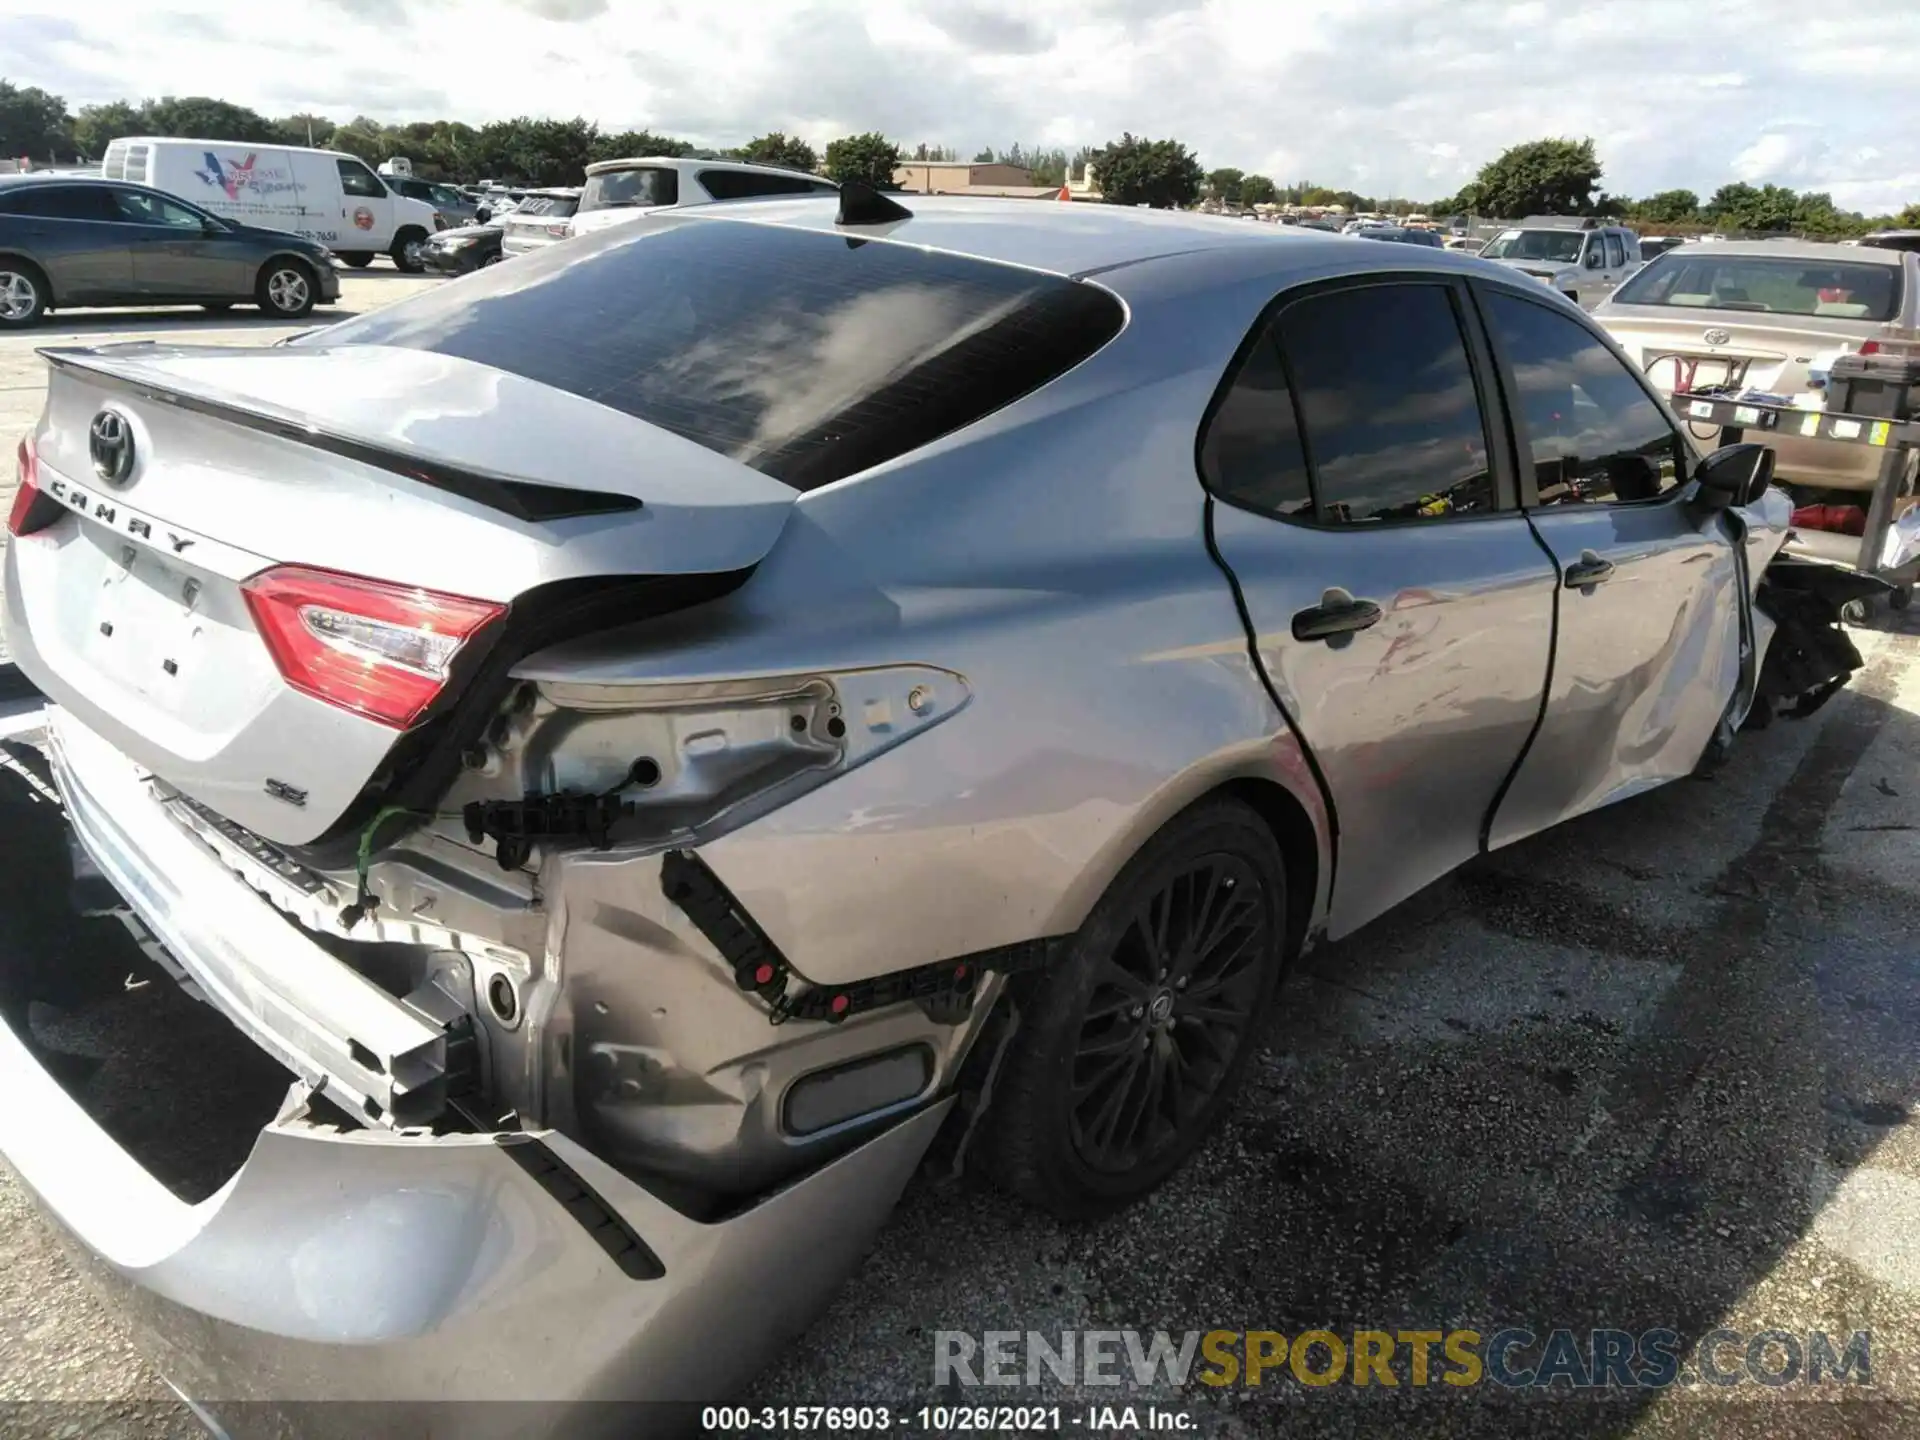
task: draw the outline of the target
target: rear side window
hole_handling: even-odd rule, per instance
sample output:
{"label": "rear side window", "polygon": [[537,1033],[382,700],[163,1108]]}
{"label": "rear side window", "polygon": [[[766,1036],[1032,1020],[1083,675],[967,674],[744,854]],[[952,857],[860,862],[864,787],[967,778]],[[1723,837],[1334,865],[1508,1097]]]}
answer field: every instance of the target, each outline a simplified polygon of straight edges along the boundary
{"label": "rear side window", "polygon": [[1201,471],[1210,490],[1239,505],[1269,515],[1311,519],[1314,509],[1295,410],[1271,330],[1262,333],[1208,422],[1200,452]]}
{"label": "rear side window", "polygon": [[464,358],[570,392],[655,424],[805,491],[914,450],[1041,387],[1095,352],[1121,330],[1125,311],[1109,291],[1064,277],[878,240],[715,219],[616,226],[321,331],[294,343],[398,346]]}
{"label": "rear side window", "polygon": [[579,207],[582,212],[608,208],[668,206],[678,203],[678,174],[675,170],[659,168],[640,168],[605,172],[587,177]]}
{"label": "rear side window", "polygon": [[1620,237],[1616,233],[1609,232],[1605,235],[1606,261],[1609,268],[1619,268],[1626,263],[1625,250]]}
{"label": "rear side window", "polygon": [[95,186],[54,186],[32,184],[0,190],[0,208],[10,214],[60,220],[100,220],[117,219],[104,188]]}
{"label": "rear side window", "polygon": [[762,175],[749,172],[722,170],[708,170],[699,173],[699,182],[715,200],[730,200],[763,196],[819,193],[817,184],[799,176]]}
{"label": "rear side window", "polygon": [[1485,424],[1469,358],[1449,287],[1437,284],[1395,283],[1324,292],[1287,306],[1277,323],[1313,477],[1319,519],[1326,523],[1346,524],[1433,519],[1495,508]]}

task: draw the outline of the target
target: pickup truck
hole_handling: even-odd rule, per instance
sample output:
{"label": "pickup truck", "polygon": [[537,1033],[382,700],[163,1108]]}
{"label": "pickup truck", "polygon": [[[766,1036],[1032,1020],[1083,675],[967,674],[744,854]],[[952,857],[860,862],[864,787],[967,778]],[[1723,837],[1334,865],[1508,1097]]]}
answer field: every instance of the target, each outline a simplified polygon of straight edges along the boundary
{"label": "pickup truck", "polygon": [[1530,218],[1496,235],[1479,254],[1538,278],[1590,310],[1642,265],[1638,236],[1626,227],[1604,224],[1591,217],[1542,216]]}

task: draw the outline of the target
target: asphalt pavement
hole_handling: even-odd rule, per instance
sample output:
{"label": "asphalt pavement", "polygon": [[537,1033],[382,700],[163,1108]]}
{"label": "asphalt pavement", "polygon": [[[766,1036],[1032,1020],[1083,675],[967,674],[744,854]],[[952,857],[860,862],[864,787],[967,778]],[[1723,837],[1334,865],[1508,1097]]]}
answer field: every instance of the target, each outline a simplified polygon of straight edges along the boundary
{"label": "asphalt pavement", "polygon": [[[1205,1435],[1912,1435],[1920,1429],[1920,953],[1913,934],[1920,869],[1920,627],[1884,616],[1858,634],[1870,664],[1819,716],[1748,734],[1718,776],[1670,785],[1472,863],[1357,936],[1309,955],[1288,980],[1241,1099],[1204,1153],[1143,1205],[1092,1227],[1063,1227],[937,1165],[919,1176],[867,1262],[828,1311],[745,1399],[757,1405],[998,1403],[1159,1405]],[[0,971],[125,975],[134,986],[104,1003],[35,1007],[32,1032],[127,1148],[215,1174],[273,1099],[280,1078],[208,1011],[157,983],[118,926],[67,913],[59,815],[13,776],[0,775]],[[1305,1385],[1278,1371],[1264,1385],[1101,1391],[1047,1383],[987,1393],[934,1385],[936,1332],[1143,1330],[1499,1331],[1674,1330],[1689,1382],[1654,1391]],[[11,1177],[0,1184],[0,1434],[195,1435],[198,1429],[76,1273]],[[1871,1332],[1871,1385],[1701,1384],[1700,1344],[1718,1331]],[[0,439],[38,409],[26,344],[0,339]],[[277,332],[227,321],[187,323],[197,337],[245,343]],[[346,310],[417,282],[349,276]]]}

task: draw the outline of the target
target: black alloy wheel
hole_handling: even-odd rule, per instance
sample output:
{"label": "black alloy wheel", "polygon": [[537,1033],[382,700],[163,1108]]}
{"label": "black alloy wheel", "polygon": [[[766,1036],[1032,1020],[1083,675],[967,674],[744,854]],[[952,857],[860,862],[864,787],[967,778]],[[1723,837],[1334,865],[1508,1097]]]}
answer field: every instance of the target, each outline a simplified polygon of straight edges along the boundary
{"label": "black alloy wheel", "polygon": [[1157,1186],[1202,1143],[1239,1084],[1284,965],[1287,876],[1278,846],[1265,820],[1237,799],[1202,800],[1169,822],[1122,870],[1061,956],[1030,987],[1011,996],[1020,1013],[983,1137],[992,1173],[1002,1186],[1063,1219],[1093,1218],[1131,1202]]}

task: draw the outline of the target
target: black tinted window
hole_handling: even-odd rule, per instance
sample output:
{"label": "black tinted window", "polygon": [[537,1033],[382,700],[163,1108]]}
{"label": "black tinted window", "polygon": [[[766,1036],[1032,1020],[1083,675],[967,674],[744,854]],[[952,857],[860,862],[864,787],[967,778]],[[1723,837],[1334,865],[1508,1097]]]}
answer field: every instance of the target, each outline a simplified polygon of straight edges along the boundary
{"label": "black tinted window", "polygon": [[50,186],[34,184],[0,189],[0,204],[7,213],[45,218],[76,220],[101,220],[115,218],[105,188],[96,186]]}
{"label": "black tinted window", "polygon": [[729,200],[761,196],[817,193],[815,184],[800,176],[765,175],[748,172],[721,170],[700,171],[699,179],[701,184],[715,200]]}
{"label": "black tinted window", "polygon": [[616,226],[315,333],[310,343],[400,346],[461,357],[529,378],[637,416],[805,490],[841,478],[926,444],[1019,398],[1083,360],[1120,330],[1124,311],[1109,291],[1051,275],[893,243],[724,220],[677,220]]}
{"label": "black tinted window", "polygon": [[1201,470],[1210,490],[1234,502],[1268,514],[1310,517],[1313,505],[1295,410],[1275,343],[1270,332],[1264,333],[1248,355],[1210,419],[1201,446]]}
{"label": "black tinted window", "polygon": [[670,169],[643,168],[611,171],[588,176],[579,206],[582,211],[621,207],[647,207],[673,205],[678,201],[678,173]]}
{"label": "black tinted window", "polygon": [[1676,431],[1630,370],[1573,319],[1526,300],[1496,291],[1487,295],[1487,315],[1494,334],[1514,372],[1541,504],[1650,500],[1677,483],[1683,451]]}
{"label": "black tinted window", "polygon": [[1459,323],[1447,287],[1432,284],[1390,284],[1335,291],[1311,297],[1286,307],[1277,326],[1293,382],[1321,521],[1339,523],[1426,518],[1491,510],[1493,495],[1482,413]]}

